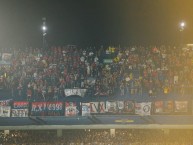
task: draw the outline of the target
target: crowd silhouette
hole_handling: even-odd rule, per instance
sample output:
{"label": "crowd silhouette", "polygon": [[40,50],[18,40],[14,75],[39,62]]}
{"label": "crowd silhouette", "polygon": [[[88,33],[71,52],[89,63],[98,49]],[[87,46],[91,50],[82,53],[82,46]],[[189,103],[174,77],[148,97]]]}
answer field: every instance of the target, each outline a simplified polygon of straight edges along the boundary
{"label": "crowd silhouette", "polygon": [[18,144],[27,145],[79,145],[191,145],[193,144],[193,140],[192,136],[193,134],[192,130],[171,130],[167,133],[164,132],[164,130],[160,130],[150,129],[146,130],[142,129],[134,129],[130,130],[124,129],[123,130],[120,129],[116,130],[115,134],[110,134],[109,130],[65,130],[64,129],[63,134],[60,138],[56,136],[56,131],[52,130],[53,131],[46,130],[48,131],[11,131],[10,134],[5,135],[4,133],[0,133],[0,142],[4,145],[14,145]]}

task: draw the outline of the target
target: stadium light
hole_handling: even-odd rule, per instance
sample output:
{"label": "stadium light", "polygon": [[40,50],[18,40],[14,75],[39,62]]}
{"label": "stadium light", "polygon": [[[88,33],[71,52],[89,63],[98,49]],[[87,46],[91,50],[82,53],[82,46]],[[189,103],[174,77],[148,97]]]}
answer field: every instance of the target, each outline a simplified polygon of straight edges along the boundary
{"label": "stadium light", "polygon": [[44,18],[46,17],[42,18],[42,23],[43,21],[42,26],[42,35],[43,37],[42,46],[44,50],[46,46],[46,36],[47,32],[46,34],[47,29],[46,22],[46,18]]}
{"label": "stadium light", "polygon": [[181,34],[180,35],[180,44],[182,48],[183,46],[183,42],[184,44],[183,39],[184,39],[183,36],[184,38],[183,34],[184,36],[183,32],[185,28],[186,24],[184,21],[181,21],[179,27],[181,28],[179,29]]}
{"label": "stadium light", "polygon": [[42,30],[45,31],[47,30],[47,27],[46,26],[42,26]]}
{"label": "stadium light", "polygon": [[181,22],[180,23],[180,31],[183,31],[186,25],[187,24],[183,21]]}

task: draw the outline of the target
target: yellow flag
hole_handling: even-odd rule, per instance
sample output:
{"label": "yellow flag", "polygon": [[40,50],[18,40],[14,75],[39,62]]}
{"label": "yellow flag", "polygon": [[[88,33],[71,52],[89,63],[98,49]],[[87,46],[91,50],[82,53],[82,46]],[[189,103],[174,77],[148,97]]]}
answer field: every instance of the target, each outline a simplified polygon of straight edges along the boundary
{"label": "yellow flag", "polygon": [[119,57],[115,57],[114,60],[115,62],[119,62]]}

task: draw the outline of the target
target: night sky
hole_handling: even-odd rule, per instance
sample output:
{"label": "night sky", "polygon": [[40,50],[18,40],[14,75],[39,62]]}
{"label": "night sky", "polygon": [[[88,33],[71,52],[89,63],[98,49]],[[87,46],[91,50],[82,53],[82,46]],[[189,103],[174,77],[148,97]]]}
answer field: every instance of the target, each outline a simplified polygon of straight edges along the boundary
{"label": "night sky", "polygon": [[47,36],[47,42],[49,46],[62,46],[68,44],[74,44],[83,47],[104,46],[109,45],[113,46],[148,45],[160,45],[165,44],[170,45],[179,44],[180,35],[179,28],[179,24],[182,19],[187,23],[187,25],[183,33],[184,41],[186,43],[193,43],[193,0],[0,0],[0,47],[26,47],[30,46],[35,47],[41,47],[42,43],[42,33],[41,29],[42,21],[42,17],[46,17],[48,29]]}

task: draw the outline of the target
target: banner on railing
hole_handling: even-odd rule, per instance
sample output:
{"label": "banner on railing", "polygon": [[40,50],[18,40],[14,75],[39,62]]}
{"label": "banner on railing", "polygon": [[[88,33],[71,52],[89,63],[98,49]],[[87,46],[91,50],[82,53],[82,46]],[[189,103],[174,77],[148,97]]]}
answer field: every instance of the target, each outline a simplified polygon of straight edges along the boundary
{"label": "banner on railing", "polygon": [[47,111],[47,115],[50,116],[59,116],[63,114],[63,103],[61,102],[48,102],[46,103]]}
{"label": "banner on railing", "polygon": [[106,112],[111,113],[116,113],[117,111],[117,105],[116,101],[107,101],[106,104]]}
{"label": "banner on railing", "polygon": [[90,107],[90,103],[82,103],[82,116],[89,116],[90,114],[90,109],[91,111]]}
{"label": "banner on railing", "polygon": [[106,108],[105,103],[106,102],[90,102],[91,109],[91,113],[105,113]]}
{"label": "banner on railing", "polygon": [[31,113],[32,116],[45,116],[46,114],[46,102],[32,102]]}
{"label": "banner on railing", "polygon": [[0,117],[10,117],[10,116],[11,112],[10,114],[11,110],[11,107],[9,106],[0,106]]}
{"label": "banner on railing", "polygon": [[164,105],[163,103],[164,107],[163,105],[164,109],[164,113],[172,113],[174,110],[174,105],[173,101],[164,101]]}
{"label": "banner on railing", "polygon": [[78,95],[79,96],[84,97],[87,89],[66,89],[64,90],[65,94],[66,97],[74,95]]}
{"label": "banner on railing", "polygon": [[0,106],[11,106],[12,100],[13,99],[9,99],[5,100],[0,100]]}
{"label": "banner on railing", "polygon": [[[88,102],[84,103],[76,102],[63,102],[50,102],[32,102],[30,107],[29,102],[23,101],[17,101],[13,102],[10,98],[9,100],[1,100],[0,103],[0,117],[10,117],[10,113],[12,117],[27,117],[28,115],[37,116],[75,116],[79,114],[83,115],[81,116],[86,116],[92,114],[93,114],[127,114],[150,115],[152,110],[154,114],[170,114],[174,113],[177,114],[181,113],[188,112],[190,108],[192,104],[187,101],[162,101],[148,102],[136,103],[133,101],[116,101]],[[12,105],[12,109],[10,109],[11,107]],[[11,106],[6,106],[9,105]],[[29,112],[30,114],[27,113]]]}
{"label": "banner on railing", "polygon": [[118,113],[123,113],[124,111],[124,106],[125,108],[124,103],[124,101],[117,101],[117,105]]}
{"label": "banner on railing", "polygon": [[143,102],[141,103],[135,103],[135,114],[142,115],[150,115],[151,113],[151,102]]}
{"label": "banner on railing", "polygon": [[12,109],[12,114],[11,112],[12,116],[13,117],[28,117],[28,109]]}
{"label": "banner on railing", "polygon": [[186,101],[175,101],[175,112],[188,112],[188,102]]}
{"label": "banner on railing", "polygon": [[25,109],[29,107],[29,102],[23,101],[19,101],[21,102],[14,101],[13,104],[13,109]]}
{"label": "banner on railing", "polygon": [[76,102],[65,102],[65,116],[76,116],[79,112],[77,109],[77,107]]}
{"label": "banner on railing", "polygon": [[134,114],[135,112],[135,103],[132,101],[125,101],[124,104],[124,113]]}
{"label": "banner on railing", "polygon": [[154,104],[154,113],[157,114],[169,114],[174,112],[174,106],[173,101],[155,101]]}
{"label": "banner on railing", "polygon": [[154,103],[154,112],[155,114],[159,114],[164,113],[164,107],[163,109],[164,105],[163,107],[163,101],[157,101],[155,102]]}

